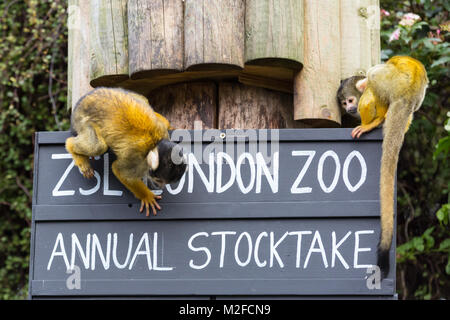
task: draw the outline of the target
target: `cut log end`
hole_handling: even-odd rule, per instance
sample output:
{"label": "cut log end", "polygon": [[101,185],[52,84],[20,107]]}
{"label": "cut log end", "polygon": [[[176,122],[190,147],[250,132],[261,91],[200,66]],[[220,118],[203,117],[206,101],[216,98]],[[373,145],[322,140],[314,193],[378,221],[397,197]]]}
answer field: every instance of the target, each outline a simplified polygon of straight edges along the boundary
{"label": "cut log end", "polygon": [[214,71],[219,72],[223,71],[238,70],[238,71],[243,70],[243,68],[237,65],[226,64],[216,63],[200,63],[202,64],[197,64],[189,66],[186,70],[187,71],[197,71],[201,72],[206,71]]}
{"label": "cut log end", "polygon": [[272,67],[276,67],[290,69],[296,71],[300,71],[303,67],[302,63],[299,62],[294,60],[282,58],[259,58],[261,59],[257,59],[251,60],[246,62],[246,66],[255,66]]}
{"label": "cut log end", "polygon": [[96,87],[104,86],[109,87],[117,86],[120,83],[129,79],[129,78],[128,74],[118,74],[116,75],[107,75],[103,76],[93,79],[90,81],[90,85],[95,88]]}
{"label": "cut log end", "polygon": [[161,76],[165,76],[166,75],[179,73],[183,70],[165,69],[156,69],[152,70],[140,70],[135,72],[131,74],[130,78],[133,80],[145,79],[149,79]]}

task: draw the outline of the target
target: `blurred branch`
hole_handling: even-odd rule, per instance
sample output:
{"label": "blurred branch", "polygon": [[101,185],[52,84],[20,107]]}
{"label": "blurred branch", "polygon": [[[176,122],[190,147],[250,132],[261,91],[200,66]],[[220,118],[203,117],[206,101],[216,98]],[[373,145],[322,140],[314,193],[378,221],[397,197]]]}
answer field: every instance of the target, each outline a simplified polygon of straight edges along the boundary
{"label": "blurred branch", "polygon": [[14,1],[10,1],[6,6],[4,10],[3,16],[2,17],[2,21],[5,18],[8,12],[10,7],[15,3],[19,1],[17,0],[12,0]]}
{"label": "blurred branch", "polygon": [[422,116],[426,118],[429,122],[435,126],[439,126],[440,124],[438,123],[425,112],[423,110],[419,109],[420,110],[416,111],[417,114]]}
{"label": "blurred branch", "polygon": [[401,269],[400,273],[400,277],[402,286],[402,299],[405,300],[408,298],[408,288],[406,282],[405,269]]}
{"label": "blurred branch", "polygon": [[32,202],[32,198],[31,194],[27,188],[22,184],[19,178],[19,177],[16,176],[16,183],[19,188],[26,194],[30,203]]}
{"label": "blurred branch", "polygon": [[409,240],[408,227],[410,223],[414,218],[414,212],[415,212],[413,204],[411,202],[409,195],[405,189],[403,185],[404,184],[398,183],[398,187],[399,186],[407,201],[408,205],[410,209],[410,213],[408,217],[405,222],[404,233],[405,238],[405,242],[408,242]]}

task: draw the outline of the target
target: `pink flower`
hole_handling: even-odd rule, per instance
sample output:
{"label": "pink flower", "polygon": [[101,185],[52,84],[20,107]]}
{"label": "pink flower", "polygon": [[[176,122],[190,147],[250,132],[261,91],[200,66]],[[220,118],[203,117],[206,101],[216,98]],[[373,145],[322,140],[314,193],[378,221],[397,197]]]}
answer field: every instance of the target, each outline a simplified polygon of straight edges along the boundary
{"label": "pink flower", "polygon": [[[432,32],[431,31],[428,33],[428,37],[431,38],[437,38],[441,40],[442,41],[444,41],[444,37],[442,37],[440,36],[441,30],[439,29],[436,30],[436,35]],[[441,41],[432,41],[433,44],[436,45]]]}
{"label": "pink flower", "polygon": [[390,42],[394,40],[398,40],[400,36],[400,29],[397,28],[391,35],[389,39],[389,43]]}
{"label": "pink flower", "polygon": [[420,16],[417,15],[412,13],[408,13],[404,15],[403,18],[406,19],[413,20],[417,21],[415,20],[419,20],[421,19]]}
{"label": "pink flower", "polygon": [[390,16],[390,15],[389,11],[387,11],[383,9],[380,10],[381,16]]}
{"label": "pink flower", "polygon": [[421,20],[421,17],[415,14],[411,13],[404,14],[399,24],[403,26],[411,26],[418,21]]}

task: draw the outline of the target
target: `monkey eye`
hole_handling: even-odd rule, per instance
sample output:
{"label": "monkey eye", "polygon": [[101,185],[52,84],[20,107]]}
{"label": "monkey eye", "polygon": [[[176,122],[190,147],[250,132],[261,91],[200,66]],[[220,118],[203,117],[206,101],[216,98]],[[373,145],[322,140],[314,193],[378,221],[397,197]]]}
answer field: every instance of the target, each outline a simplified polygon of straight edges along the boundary
{"label": "monkey eye", "polygon": [[349,103],[353,103],[354,101],[353,97],[352,99],[351,97],[349,100]]}
{"label": "monkey eye", "polygon": [[342,103],[345,107],[347,105],[346,101],[343,101]]}

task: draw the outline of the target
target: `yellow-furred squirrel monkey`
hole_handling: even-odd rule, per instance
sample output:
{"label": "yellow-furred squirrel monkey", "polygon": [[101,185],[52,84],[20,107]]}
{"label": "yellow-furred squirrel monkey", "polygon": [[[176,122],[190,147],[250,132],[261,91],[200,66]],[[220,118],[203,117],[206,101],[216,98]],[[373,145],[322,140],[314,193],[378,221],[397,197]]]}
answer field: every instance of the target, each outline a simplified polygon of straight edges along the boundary
{"label": "yellow-furred squirrel monkey", "polygon": [[132,92],[121,89],[105,88],[97,88],[88,93],[79,100],[72,111],[71,122],[71,130],[75,137],[69,137],[66,141],[66,150],[72,154],[75,164],[86,178],[92,178],[94,173],[88,158],[104,154],[110,148],[118,158],[112,164],[112,171],[119,181],[129,189],[141,202],[140,213],[145,207],[147,216],[149,216],[149,206],[156,215],[156,208],[161,209],[156,200],[162,198],[156,195],[143,183],[142,178],[149,177],[160,189],[166,184],[173,183],[179,180],[185,172],[186,166],[181,147],[170,141],[168,131],[170,125],[166,118],[152,110],[145,97]]}
{"label": "yellow-furred squirrel monkey", "polygon": [[394,56],[384,64],[377,65],[369,69],[367,73],[367,78],[360,80],[356,83],[357,89],[363,92],[359,100],[358,109],[361,119],[361,125],[352,130],[352,138],[358,138],[364,133],[372,130],[384,122],[381,166],[380,177],[381,234],[378,246],[378,265],[382,272],[382,276],[386,277],[389,271],[389,251],[392,243],[394,220],[394,198],[395,178],[400,149],[403,143],[405,134],[408,129],[412,119],[413,113],[419,109],[423,101],[428,83],[427,73],[423,65],[416,59],[406,56]]}

